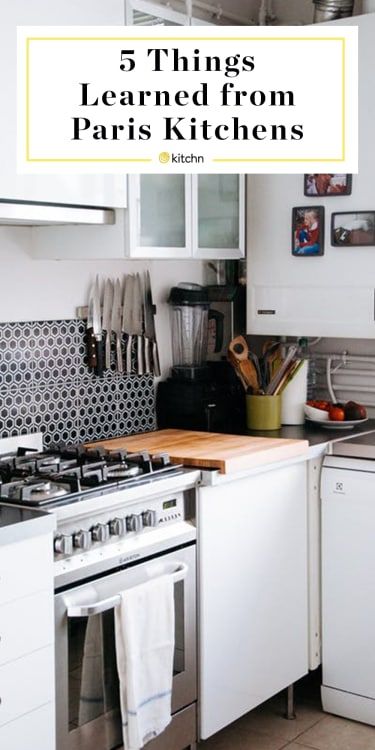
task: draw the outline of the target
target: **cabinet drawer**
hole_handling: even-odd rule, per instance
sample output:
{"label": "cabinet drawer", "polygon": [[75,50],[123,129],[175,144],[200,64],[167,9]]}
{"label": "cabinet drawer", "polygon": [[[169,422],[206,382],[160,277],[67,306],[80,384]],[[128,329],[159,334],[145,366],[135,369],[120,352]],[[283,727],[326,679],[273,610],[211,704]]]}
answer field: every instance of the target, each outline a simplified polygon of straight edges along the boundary
{"label": "cabinet drawer", "polygon": [[42,590],[53,588],[53,561],[52,538],[48,533],[33,538],[0,547],[0,606],[5,603]]}
{"label": "cabinet drawer", "polygon": [[55,728],[54,705],[52,702],[32,712],[20,717],[0,728],[0,747],[4,750],[55,750]]}
{"label": "cabinet drawer", "polygon": [[14,720],[19,716],[30,712],[54,699],[54,648],[49,646],[26,656],[8,663],[0,667],[0,726]]}
{"label": "cabinet drawer", "polygon": [[54,625],[53,596],[51,591],[43,591],[36,594],[10,602],[0,607],[0,665],[25,655],[43,647],[52,644],[54,639]]}

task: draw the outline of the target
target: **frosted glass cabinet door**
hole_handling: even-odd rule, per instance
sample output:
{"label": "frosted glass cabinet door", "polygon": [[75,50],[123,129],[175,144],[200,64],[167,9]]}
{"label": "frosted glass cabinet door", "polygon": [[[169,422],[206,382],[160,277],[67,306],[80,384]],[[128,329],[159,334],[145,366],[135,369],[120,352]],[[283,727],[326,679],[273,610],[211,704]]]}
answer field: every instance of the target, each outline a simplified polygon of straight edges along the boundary
{"label": "frosted glass cabinet door", "polygon": [[130,179],[129,201],[130,227],[130,257],[169,258],[185,258],[191,256],[191,180],[189,176],[181,174],[143,175]]}
{"label": "frosted glass cabinet door", "polygon": [[194,256],[201,258],[239,258],[244,256],[244,175],[232,174],[207,175],[203,174],[193,176],[193,215],[194,219],[193,234],[193,240]]}

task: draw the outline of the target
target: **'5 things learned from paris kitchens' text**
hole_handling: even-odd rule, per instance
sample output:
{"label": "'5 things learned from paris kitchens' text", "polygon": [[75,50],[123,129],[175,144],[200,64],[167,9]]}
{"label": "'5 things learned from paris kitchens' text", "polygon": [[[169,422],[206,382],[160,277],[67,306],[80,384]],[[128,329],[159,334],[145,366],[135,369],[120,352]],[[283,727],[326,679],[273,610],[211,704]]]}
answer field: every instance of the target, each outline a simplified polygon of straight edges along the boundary
{"label": "'5 things learned from paris kitchens' text", "polygon": [[[72,140],[79,141],[86,139],[117,141],[123,139],[129,141],[148,141],[152,136],[152,123],[138,121],[139,112],[145,112],[150,108],[163,108],[162,127],[162,138],[166,141],[225,141],[300,140],[304,137],[303,124],[290,122],[284,123],[259,123],[259,111],[265,108],[293,108],[295,104],[295,93],[291,90],[266,90],[244,86],[243,82],[257,71],[256,56],[235,54],[222,57],[218,55],[203,55],[198,47],[194,47],[190,55],[181,54],[179,48],[148,47],[144,52],[155,82],[155,74],[188,73],[222,73],[222,83],[213,96],[208,80],[199,82],[195,88],[171,89],[169,74],[168,85],[159,89],[136,89],[131,85],[137,68],[137,56],[134,49],[120,49],[119,69],[124,73],[125,89],[101,89],[93,82],[88,81],[78,82],[78,106],[84,108],[84,115],[72,116]],[[113,108],[117,112],[121,109],[125,115],[118,123],[98,123],[93,114],[98,107]],[[202,118],[197,114],[213,104],[225,113],[225,122],[213,122],[205,116]],[[196,107],[197,115],[185,117],[184,107]],[[243,118],[229,114],[232,108],[241,108],[244,114]],[[169,108],[178,114],[172,116],[165,113]],[[240,76],[241,86],[235,83]],[[147,80],[146,69],[142,80]]]}

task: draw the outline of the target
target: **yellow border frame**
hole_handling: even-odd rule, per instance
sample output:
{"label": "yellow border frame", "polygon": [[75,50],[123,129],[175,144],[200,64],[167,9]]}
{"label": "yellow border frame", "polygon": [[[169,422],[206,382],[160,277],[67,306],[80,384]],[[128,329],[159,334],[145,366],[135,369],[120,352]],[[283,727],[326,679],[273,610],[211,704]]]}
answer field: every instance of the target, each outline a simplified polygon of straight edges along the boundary
{"label": "yellow border frame", "polygon": [[216,163],[248,163],[267,162],[271,163],[282,162],[290,163],[297,162],[341,162],[345,161],[346,131],[346,105],[345,94],[346,72],[346,37],[132,37],[120,37],[26,37],[26,162],[70,162],[109,163],[113,162],[124,163],[150,163],[155,161],[151,158],[30,158],[30,93],[29,89],[30,83],[30,41],[125,41],[129,40],[136,41],[191,41],[339,41],[342,45],[341,54],[342,76],[342,158],[213,158],[212,161]]}

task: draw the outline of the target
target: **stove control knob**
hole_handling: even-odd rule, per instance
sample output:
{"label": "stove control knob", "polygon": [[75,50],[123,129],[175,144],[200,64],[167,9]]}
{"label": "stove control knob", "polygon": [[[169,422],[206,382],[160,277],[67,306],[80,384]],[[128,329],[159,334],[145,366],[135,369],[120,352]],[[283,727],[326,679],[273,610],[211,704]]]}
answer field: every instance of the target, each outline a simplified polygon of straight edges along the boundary
{"label": "stove control knob", "polygon": [[92,540],[91,534],[89,531],[81,530],[73,535],[73,543],[74,547],[84,550],[90,549]]}
{"label": "stove control knob", "polygon": [[131,514],[131,515],[126,517],[126,525],[127,531],[131,531],[138,532],[141,530],[142,526],[142,518],[140,515]]}
{"label": "stove control knob", "polygon": [[108,541],[110,534],[110,532],[108,524],[99,523],[92,527],[91,532],[93,541],[104,542]]}
{"label": "stove control knob", "polygon": [[67,555],[71,555],[73,551],[73,540],[71,536],[62,534],[55,537],[54,544],[54,548],[56,553]]}
{"label": "stove control knob", "polygon": [[122,536],[125,534],[126,530],[126,525],[125,520],[126,519],[117,517],[109,522],[109,530],[111,535]]}
{"label": "stove control knob", "polygon": [[153,510],[147,510],[142,513],[142,519],[144,528],[145,527],[152,527],[156,525],[156,512]]}

